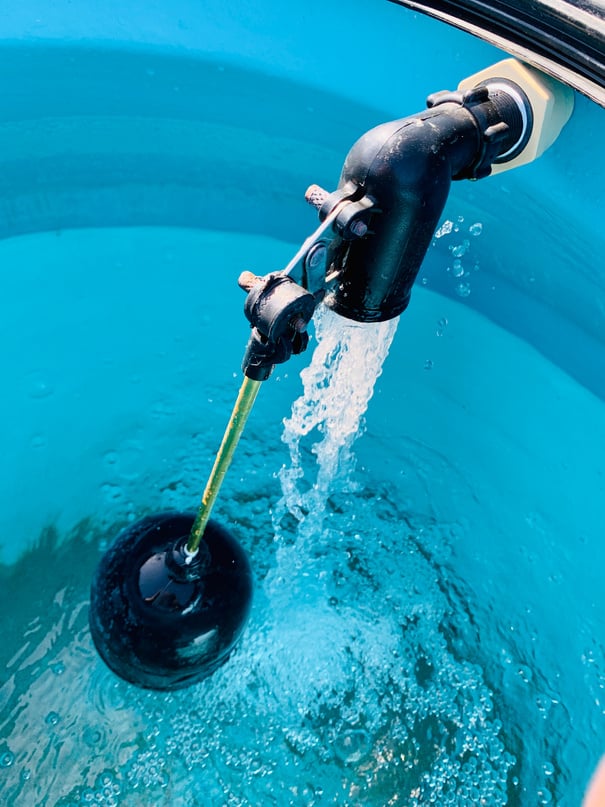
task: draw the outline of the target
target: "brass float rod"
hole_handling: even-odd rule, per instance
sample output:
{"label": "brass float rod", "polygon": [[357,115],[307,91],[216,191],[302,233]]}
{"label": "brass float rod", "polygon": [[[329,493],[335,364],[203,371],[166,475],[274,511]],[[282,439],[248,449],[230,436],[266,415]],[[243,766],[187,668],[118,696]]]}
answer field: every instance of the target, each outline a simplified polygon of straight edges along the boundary
{"label": "brass float rod", "polygon": [[187,543],[186,550],[189,555],[195,555],[199,547],[204,531],[225,476],[230,465],[236,448],[254,403],[262,382],[245,377],[242,384],[221,444],[203,494],[200,506]]}

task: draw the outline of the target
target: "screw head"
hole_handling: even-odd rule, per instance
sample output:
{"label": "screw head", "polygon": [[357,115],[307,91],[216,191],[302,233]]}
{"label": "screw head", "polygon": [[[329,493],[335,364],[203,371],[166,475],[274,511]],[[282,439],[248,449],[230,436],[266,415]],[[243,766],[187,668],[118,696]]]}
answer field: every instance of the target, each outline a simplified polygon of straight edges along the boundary
{"label": "screw head", "polygon": [[325,245],[321,244],[315,244],[307,254],[305,261],[307,267],[313,269],[319,267],[325,260],[327,251]]}
{"label": "screw head", "polygon": [[354,221],[350,227],[352,234],[358,237],[362,237],[365,236],[368,230],[368,225],[361,220]]}

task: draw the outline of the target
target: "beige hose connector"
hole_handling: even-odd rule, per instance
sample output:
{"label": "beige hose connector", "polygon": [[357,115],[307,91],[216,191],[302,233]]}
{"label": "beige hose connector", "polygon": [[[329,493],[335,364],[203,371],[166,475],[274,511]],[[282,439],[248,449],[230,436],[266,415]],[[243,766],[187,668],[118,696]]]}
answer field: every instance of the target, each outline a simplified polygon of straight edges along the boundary
{"label": "beige hose connector", "polygon": [[468,90],[486,81],[495,82],[499,79],[504,79],[518,85],[525,93],[531,105],[533,114],[533,127],[531,135],[525,147],[521,153],[508,162],[492,164],[492,174],[499,173],[531,162],[536,159],[555,141],[572,114],[574,103],[574,94],[571,88],[535,69],[510,57],[463,80],[458,86],[458,90]]}

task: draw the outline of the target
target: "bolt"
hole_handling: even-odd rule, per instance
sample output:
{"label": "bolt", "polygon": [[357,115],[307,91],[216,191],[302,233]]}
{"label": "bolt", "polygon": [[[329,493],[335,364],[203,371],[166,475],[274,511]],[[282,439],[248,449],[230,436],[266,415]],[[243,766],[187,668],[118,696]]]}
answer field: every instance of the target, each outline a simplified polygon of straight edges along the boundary
{"label": "bolt", "polygon": [[357,220],[350,225],[350,229],[351,233],[357,237],[361,237],[365,236],[368,230],[368,225],[361,220]]}
{"label": "bolt", "polygon": [[305,260],[305,264],[308,269],[317,269],[325,260],[327,251],[325,245],[321,243],[316,243],[311,248],[307,254]]}
{"label": "bolt", "polygon": [[293,329],[299,333],[301,333],[305,331],[307,327],[307,321],[301,316],[299,316],[291,320],[290,324]]}

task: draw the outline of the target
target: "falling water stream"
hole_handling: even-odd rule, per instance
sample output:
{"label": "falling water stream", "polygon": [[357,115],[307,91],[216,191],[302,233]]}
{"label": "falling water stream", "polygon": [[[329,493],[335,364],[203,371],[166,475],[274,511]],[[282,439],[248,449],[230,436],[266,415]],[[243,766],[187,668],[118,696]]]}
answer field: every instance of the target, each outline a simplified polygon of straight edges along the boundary
{"label": "falling water stream", "polygon": [[[353,484],[352,476],[355,464],[355,457],[352,448],[354,441],[363,433],[363,418],[396,331],[398,319],[376,324],[360,324],[345,319],[322,306],[315,315],[315,329],[318,343],[309,366],[301,371],[304,392],[293,404],[291,417],[285,420],[282,438],[289,450],[290,463],[282,468],[279,474],[283,495],[275,510],[277,530],[282,516],[287,513],[295,517],[298,522],[296,533],[299,543],[312,542],[322,531],[327,499],[330,495]],[[306,456],[310,452],[316,458],[315,473],[311,478],[305,475]]]}

